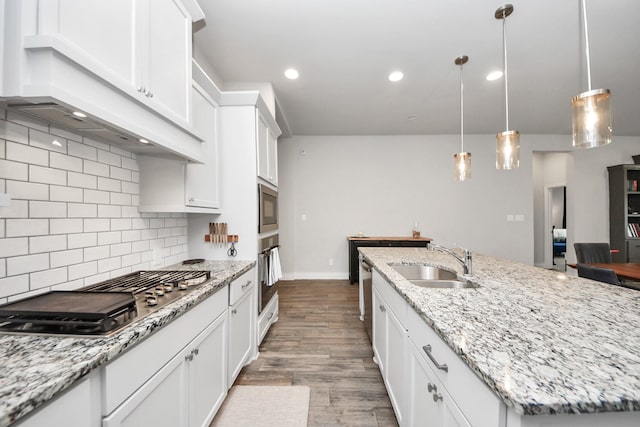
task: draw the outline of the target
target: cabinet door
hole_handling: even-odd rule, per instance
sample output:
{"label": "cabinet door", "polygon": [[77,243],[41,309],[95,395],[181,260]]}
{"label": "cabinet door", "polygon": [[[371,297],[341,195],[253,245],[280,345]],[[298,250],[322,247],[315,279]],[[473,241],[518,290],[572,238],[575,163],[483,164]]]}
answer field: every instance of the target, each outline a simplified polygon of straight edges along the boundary
{"label": "cabinet door", "polygon": [[147,91],[147,95],[154,104],[154,108],[174,115],[182,121],[189,122],[190,109],[191,71],[191,50],[192,24],[190,16],[180,1],[176,0],[136,0],[142,3],[142,7],[147,6],[146,25],[142,27],[142,32],[146,28],[146,32],[140,34],[143,48],[142,53],[147,55],[147,60],[141,71],[143,86]]}
{"label": "cabinet door", "polygon": [[268,136],[269,132],[267,124],[259,113],[257,113],[257,172],[258,176],[266,180],[269,180],[269,159],[268,154],[269,150],[268,143]]}
{"label": "cabinet door", "polygon": [[242,368],[250,356],[255,337],[251,326],[253,315],[255,311],[253,292],[255,285],[252,285],[248,291],[244,294],[238,302],[229,307],[229,360],[228,383],[230,389]]}
{"label": "cabinet door", "polygon": [[395,410],[396,417],[400,425],[405,425],[403,424],[406,403],[405,390],[407,382],[406,371],[406,349],[408,337],[405,328],[400,323],[392,311],[387,306],[387,328],[386,351],[387,359],[385,364],[386,370],[385,380],[389,397]]}
{"label": "cabinet door", "polygon": [[198,85],[194,83],[192,91],[193,105],[193,121],[195,130],[206,139],[203,143],[203,164],[188,163],[185,169],[185,205],[190,206],[210,208],[220,208],[219,174],[217,137],[218,107],[214,100]]}
{"label": "cabinet door", "polygon": [[103,427],[129,427],[150,426],[173,427],[185,425],[186,415],[186,368],[185,355],[182,351],[176,356],[146,383],[107,417],[103,419]]}
{"label": "cabinet door", "polygon": [[372,297],[372,331],[372,343],[374,356],[374,360],[378,365],[384,379],[386,375],[387,347],[387,317],[386,308],[377,289],[373,288]]}
{"label": "cabinet door", "polygon": [[471,426],[437,377],[420,351],[415,345],[409,344],[408,354],[409,386],[407,425],[415,426],[436,427],[467,427]]}
{"label": "cabinet door", "polygon": [[277,156],[277,138],[269,128],[267,131],[267,148],[268,176],[267,180],[276,185],[278,181]]}
{"label": "cabinet door", "polygon": [[221,315],[195,340],[191,350],[188,354],[190,360],[188,361],[189,369],[189,427],[207,427],[227,395],[227,368],[226,364],[227,358],[227,316],[226,312]]}

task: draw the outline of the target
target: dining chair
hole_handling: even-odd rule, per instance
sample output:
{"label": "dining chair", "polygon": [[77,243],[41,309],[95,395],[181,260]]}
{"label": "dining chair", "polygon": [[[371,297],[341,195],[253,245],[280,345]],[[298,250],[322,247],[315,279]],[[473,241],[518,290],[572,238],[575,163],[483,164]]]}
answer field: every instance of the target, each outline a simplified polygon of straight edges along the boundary
{"label": "dining chair", "polygon": [[574,247],[576,255],[576,263],[585,263],[589,264],[596,263],[612,263],[611,250],[609,243],[574,243]]}
{"label": "dining chair", "polygon": [[605,283],[617,285],[622,285],[622,284],[613,270],[606,268],[597,267],[585,264],[579,263],[577,265],[578,276],[581,277],[590,279]]}

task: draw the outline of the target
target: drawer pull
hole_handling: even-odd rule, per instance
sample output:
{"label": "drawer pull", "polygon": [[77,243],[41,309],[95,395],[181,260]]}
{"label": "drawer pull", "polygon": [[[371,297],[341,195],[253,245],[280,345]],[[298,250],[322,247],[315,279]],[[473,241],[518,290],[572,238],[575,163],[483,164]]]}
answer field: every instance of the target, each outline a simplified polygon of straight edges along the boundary
{"label": "drawer pull", "polygon": [[192,354],[188,354],[190,355],[185,356],[185,360],[188,361],[192,361],[194,357],[194,355]]}
{"label": "drawer pull", "polygon": [[443,396],[440,394],[434,393],[433,396],[433,401],[437,403],[439,399],[441,401],[443,400]]}
{"label": "drawer pull", "polygon": [[437,369],[444,370],[442,371],[448,372],[448,366],[445,364],[439,364],[435,359],[431,352],[433,350],[432,349],[431,345],[426,345],[422,347],[424,351],[432,362],[433,362]]}
{"label": "drawer pull", "polygon": [[232,309],[231,313],[234,315],[237,314],[237,309]]}
{"label": "drawer pull", "polygon": [[252,281],[250,280],[248,280],[246,284],[241,286],[242,291],[243,290],[247,287],[251,285]]}
{"label": "drawer pull", "polygon": [[429,393],[433,392],[437,392],[437,386],[434,384],[428,383],[427,388],[427,389]]}
{"label": "drawer pull", "polygon": [[197,348],[193,350],[192,349],[191,353],[196,356],[199,354],[199,349]]}
{"label": "drawer pull", "polygon": [[384,305],[380,304],[382,305],[379,305],[379,309],[381,312],[385,312],[386,311],[386,307],[385,309]]}
{"label": "drawer pull", "polygon": [[272,319],[274,315],[274,312],[270,312],[268,316],[268,320]]}

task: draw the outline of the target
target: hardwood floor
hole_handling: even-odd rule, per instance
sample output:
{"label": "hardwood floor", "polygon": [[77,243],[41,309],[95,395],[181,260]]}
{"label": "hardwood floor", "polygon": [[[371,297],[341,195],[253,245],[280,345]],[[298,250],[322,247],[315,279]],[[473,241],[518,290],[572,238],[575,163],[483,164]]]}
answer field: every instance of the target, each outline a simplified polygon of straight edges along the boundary
{"label": "hardwood floor", "polygon": [[282,281],[279,288],[280,308],[279,321],[272,325],[260,348],[260,357],[243,369],[234,384],[251,385],[309,385],[311,390],[308,426],[356,426],[387,427],[398,426],[377,365],[372,360],[373,354],[363,323],[359,320],[358,287],[345,281]]}

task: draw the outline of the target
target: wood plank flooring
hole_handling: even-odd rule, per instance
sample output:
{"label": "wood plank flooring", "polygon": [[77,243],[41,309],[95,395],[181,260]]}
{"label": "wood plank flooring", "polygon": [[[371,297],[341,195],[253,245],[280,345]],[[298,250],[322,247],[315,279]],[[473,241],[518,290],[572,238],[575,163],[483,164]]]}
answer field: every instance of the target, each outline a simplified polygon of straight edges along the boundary
{"label": "wood plank flooring", "polygon": [[280,308],[279,321],[272,325],[260,348],[260,357],[244,368],[236,380],[236,384],[249,385],[308,385],[311,389],[311,394],[308,426],[342,426],[387,427],[398,426],[377,365],[372,360],[373,354],[363,323],[359,320],[358,287],[345,281],[310,281],[281,281],[279,288]]}

